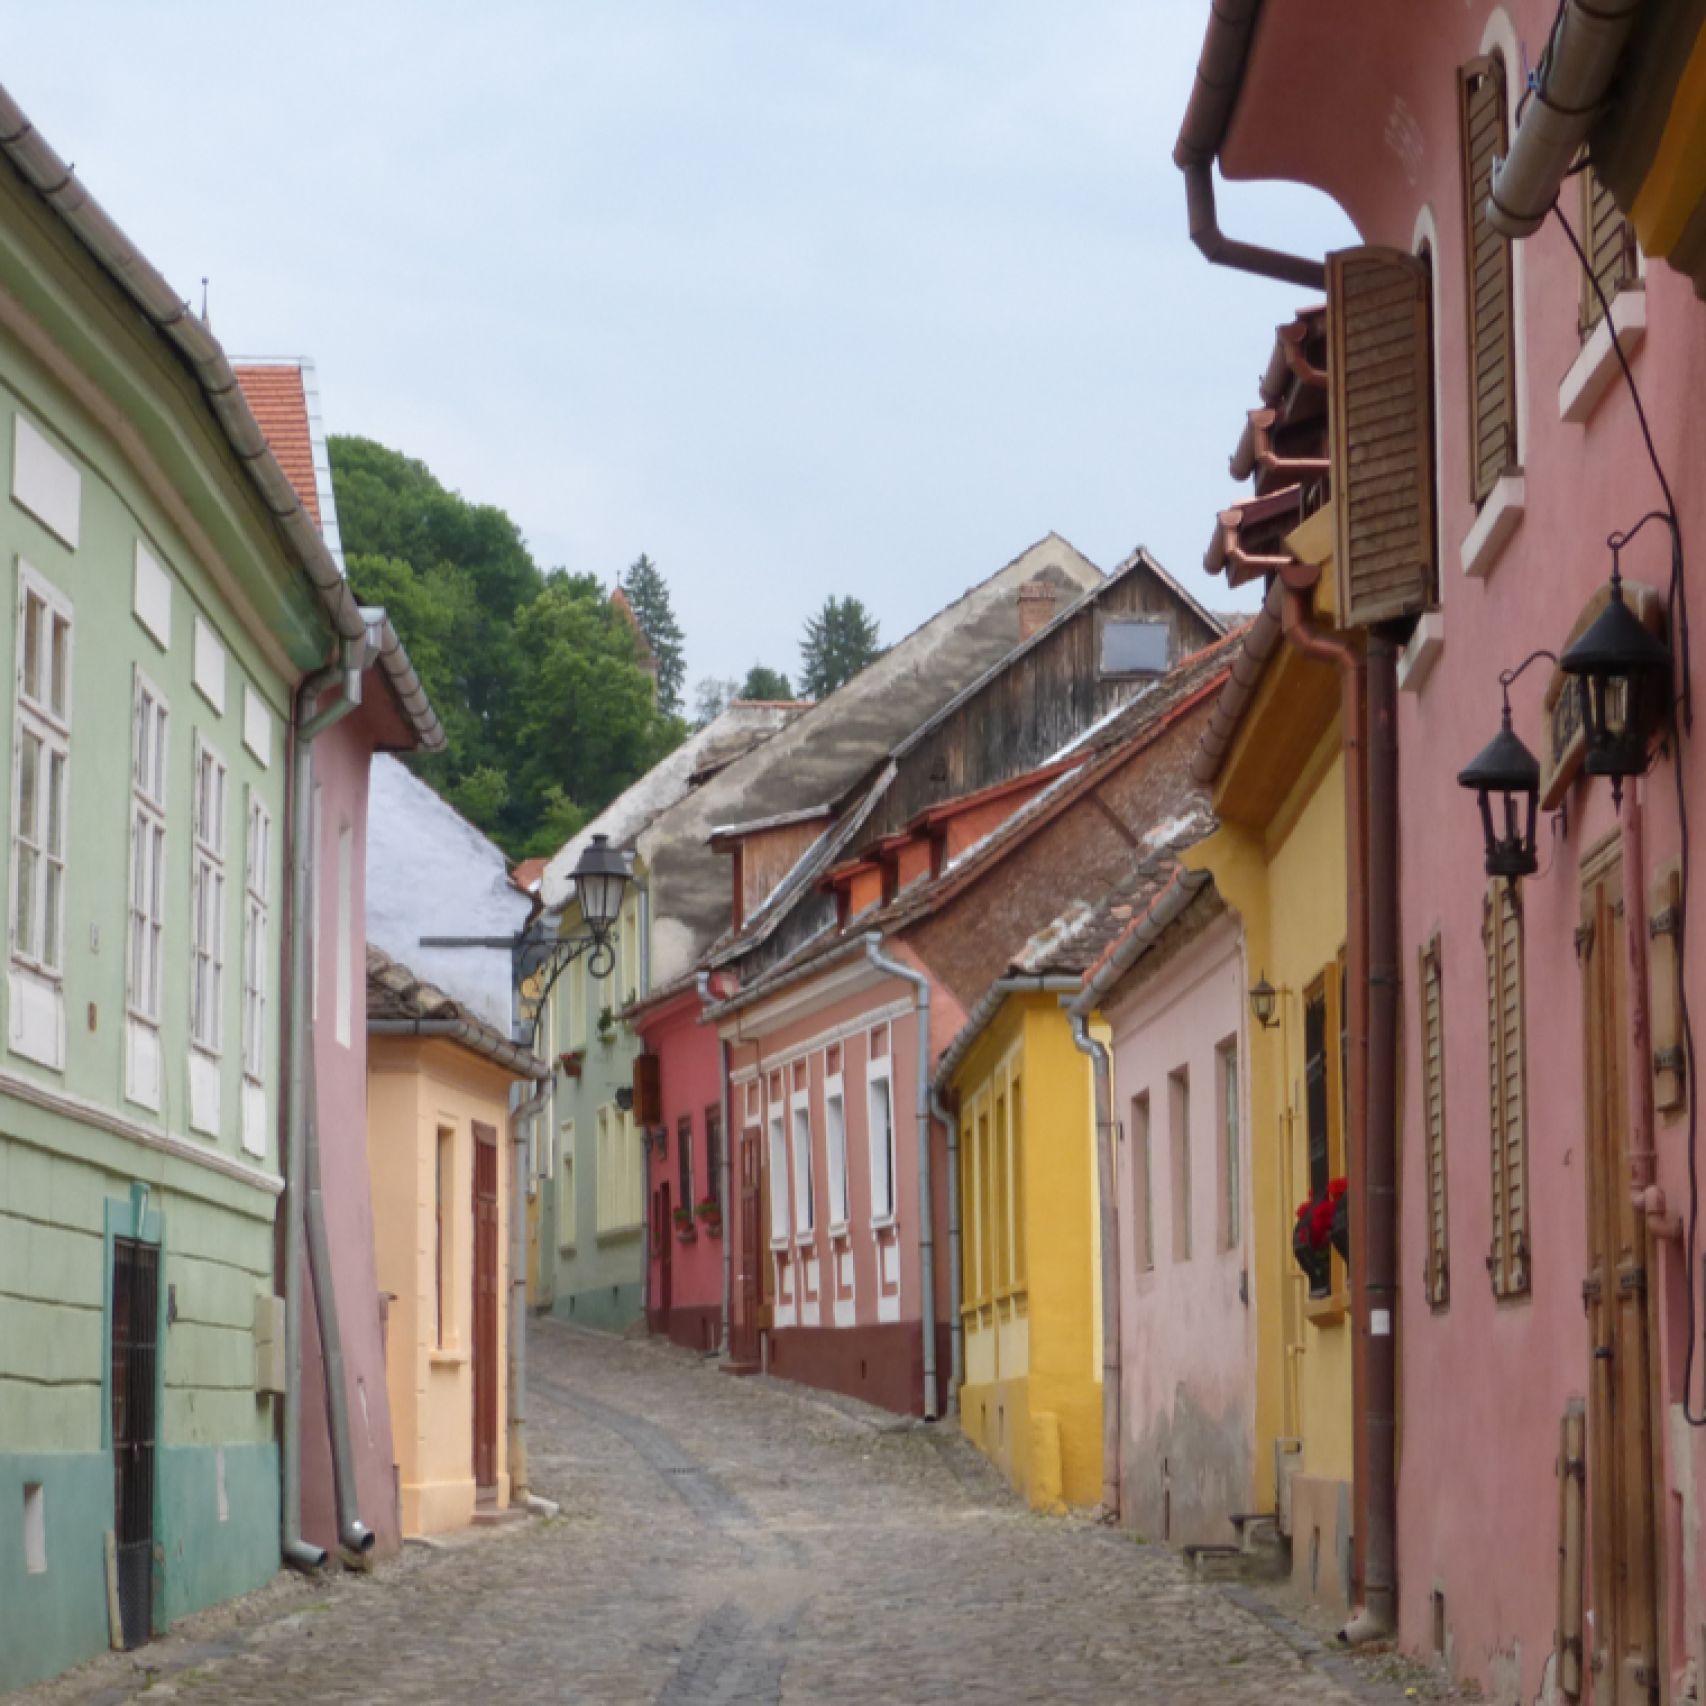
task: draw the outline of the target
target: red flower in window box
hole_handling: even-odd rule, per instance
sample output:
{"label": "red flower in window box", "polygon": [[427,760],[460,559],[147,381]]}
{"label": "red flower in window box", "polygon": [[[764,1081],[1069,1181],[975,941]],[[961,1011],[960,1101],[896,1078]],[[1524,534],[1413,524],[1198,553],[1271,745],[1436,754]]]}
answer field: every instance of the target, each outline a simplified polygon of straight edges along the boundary
{"label": "red flower in window box", "polygon": [[565,1076],[574,1079],[580,1079],[583,1061],[582,1051],[576,1050],[562,1053],[558,1058],[558,1064]]}

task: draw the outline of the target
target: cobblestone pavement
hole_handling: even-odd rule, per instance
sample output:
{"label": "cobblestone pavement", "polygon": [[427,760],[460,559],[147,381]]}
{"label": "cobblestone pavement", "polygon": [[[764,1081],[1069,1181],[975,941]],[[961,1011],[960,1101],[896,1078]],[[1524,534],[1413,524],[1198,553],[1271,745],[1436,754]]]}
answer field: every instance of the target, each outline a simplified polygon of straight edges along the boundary
{"label": "cobblestone pavement", "polygon": [[1244,1706],[1404,1699],[1406,1692],[1300,1640],[1281,1620],[1253,1615],[1226,1592],[1190,1579],[1172,1554],[1077,1520],[1033,1517],[957,1433],[895,1424],[780,1382],[726,1378],[698,1356],[542,1322],[530,1332],[531,1468],[534,1490],[561,1503],[562,1516],[476,1537],[445,1551],[414,1548],[375,1575],[280,1581],[253,1605],[136,1654],[106,1659],[26,1698],[45,1703],[176,1699],[227,1706],[296,1701],[657,1703],[661,1706],[958,1701]]}

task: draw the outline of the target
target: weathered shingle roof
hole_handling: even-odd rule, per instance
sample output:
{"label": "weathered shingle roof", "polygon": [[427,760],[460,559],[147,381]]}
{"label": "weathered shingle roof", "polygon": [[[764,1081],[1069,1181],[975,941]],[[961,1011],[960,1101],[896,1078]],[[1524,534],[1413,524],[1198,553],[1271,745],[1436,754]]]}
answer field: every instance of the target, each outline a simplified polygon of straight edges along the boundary
{"label": "weathered shingle roof", "polygon": [[497,1063],[517,1076],[542,1081],[550,1076],[550,1069],[538,1056],[509,1038],[436,987],[419,979],[410,969],[370,942],[366,951],[366,1011],[369,1030],[385,1033],[407,1028],[421,1035],[442,1035]]}

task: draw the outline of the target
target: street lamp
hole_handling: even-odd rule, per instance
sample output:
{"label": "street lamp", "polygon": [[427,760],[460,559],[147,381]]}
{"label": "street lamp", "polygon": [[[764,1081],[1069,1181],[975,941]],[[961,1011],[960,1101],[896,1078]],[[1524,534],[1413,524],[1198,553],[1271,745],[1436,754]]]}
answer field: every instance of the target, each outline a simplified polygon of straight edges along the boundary
{"label": "street lamp", "polygon": [[1484,869],[1489,877],[1503,877],[1512,882],[1537,871],[1536,833],[1540,772],[1538,760],[1513,731],[1507,681],[1502,683],[1506,689],[1499,732],[1458,774],[1459,785],[1477,792],[1485,843]]}
{"label": "street lamp", "polygon": [[592,958],[589,967],[597,978],[607,976],[615,966],[610,942],[610,933],[620,915],[627,884],[630,879],[627,863],[621,852],[611,847],[606,834],[594,834],[573,871],[575,893],[591,936]]}
{"label": "street lamp", "polygon": [[1267,979],[1264,970],[1258,981],[1249,992],[1252,1013],[1258,1024],[1265,1030],[1277,1023],[1276,1010],[1278,992]]}

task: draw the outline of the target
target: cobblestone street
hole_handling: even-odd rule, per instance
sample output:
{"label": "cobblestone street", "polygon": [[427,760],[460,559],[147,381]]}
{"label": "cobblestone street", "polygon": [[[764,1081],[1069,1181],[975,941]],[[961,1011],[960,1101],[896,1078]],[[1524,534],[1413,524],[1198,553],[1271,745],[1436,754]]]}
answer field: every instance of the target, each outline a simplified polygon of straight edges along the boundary
{"label": "cobblestone street", "polygon": [[533,1488],[562,1505],[562,1516],[406,1555],[374,1576],[280,1582],[235,1614],[132,1655],[114,1656],[20,1698],[31,1703],[179,1699],[187,1702],[422,1701],[658,1702],[665,1706],[744,1702],[1212,1702],[1227,1706],[1403,1699],[1403,1687],[1374,1680],[1213,1586],[1191,1581],[1173,1555],[1078,1521],[1033,1517],[957,1433],[894,1424],[775,1381],[727,1379],[696,1356],[541,1323],[530,1333]]}

